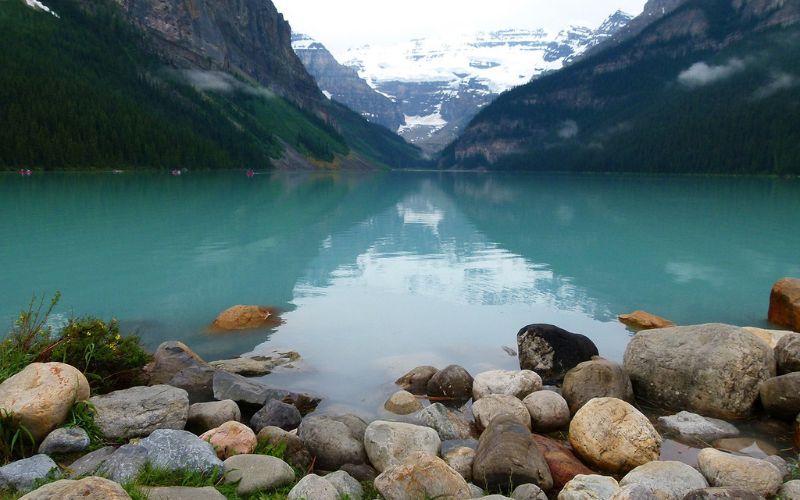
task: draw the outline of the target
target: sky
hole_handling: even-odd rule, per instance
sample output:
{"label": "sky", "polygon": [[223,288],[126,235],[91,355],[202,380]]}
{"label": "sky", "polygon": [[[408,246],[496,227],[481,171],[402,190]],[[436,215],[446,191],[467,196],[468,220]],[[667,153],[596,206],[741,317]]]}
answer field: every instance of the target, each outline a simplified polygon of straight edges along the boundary
{"label": "sky", "polygon": [[273,0],[279,11],[283,13],[292,26],[293,31],[308,34],[324,44],[337,56],[342,54],[349,48],[367,44],[380,45],[405,41],[415,38],[433,36],[445,31],[453,33],[467,33],[512,28],[543,28],[549,30],[557,30],[570,25],[598,26],[606,17],[618,9],[637,16],[642,11],[645,0],[406,0],[399,1],[373,0]]}

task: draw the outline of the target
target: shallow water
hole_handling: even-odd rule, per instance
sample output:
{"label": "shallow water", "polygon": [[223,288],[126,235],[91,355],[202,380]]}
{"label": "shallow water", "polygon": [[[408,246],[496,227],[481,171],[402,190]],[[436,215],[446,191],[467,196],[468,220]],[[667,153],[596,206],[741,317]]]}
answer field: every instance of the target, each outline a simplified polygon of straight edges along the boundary
{"label": "shallow water", "polygon": [[[605,357],[620,361],[630,334],[615,317],[640,307],[683,324],[711,322],[764,326],[770,287],[780,277],[800,274],[800,182],[774,179],[681,177],[402,173],[366,174],[273,174],[247,179],[242,171],[174,177],[154,174],[49,174],[30,177],[0,176],[0,324],[8,326],[33,294],[63,292],[59,313],[119,318],[127,330],[137,329],[151,347],[166,339],[182,340],[207,359],[235,356],[261,346],[289,347],[302,353],[308,368],[300,373],[267,375],[270,383],[322,394],[327,408],[340,407],[375,415],[397,376],[419,364],[464,364],[471,372],[518,366],[501,346],[516,348],[515,333],[527,323],[551,323],[592,337]],[[207,334],[206,327],[219,312],[234,304],[261,304],[282,308],[285,323],[275,330],[221,335]]]}

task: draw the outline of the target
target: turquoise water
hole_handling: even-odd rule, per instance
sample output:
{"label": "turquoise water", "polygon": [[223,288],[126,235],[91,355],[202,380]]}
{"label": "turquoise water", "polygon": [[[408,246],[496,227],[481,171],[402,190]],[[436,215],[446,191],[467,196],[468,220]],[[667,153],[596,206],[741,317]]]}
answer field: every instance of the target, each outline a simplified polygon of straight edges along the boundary
{"label": "turquoise water", "polygon": [[[250,180],[239,172],[174,176],[151,174],[42,174],[28,178],[0,175],[0,324],[8,325],[33,294],[63,292],[58,313],[119,318],[127,330],[137,330],[151,347],[166,339],[181,339],[207,359],[236,356],[261,345],[297,349],[307,360],[306,370],[292,374],[268,375],[266,380],[288,388],[314,391],[326,397],[326,406],[349,406],[378,411],[396,376],[418,364],[464,364],[470,371],[517,366],[501,346],[514,347],[516,331],[528,323],[548,322],[592,337],[605,357],[620,360],[630,334],[616,320],[616,314],[642,308],[684,324],[716,321],[764,327],[770,287],[782,275],[800,276],[800,182],[778,179],[614,176],[545,176],[514,174],[443,174],[427,173],[259,175]],[[261,304],[282,308],[285,323],[277,329],[219,336],[205,332],[217,313],[234,304]]]}

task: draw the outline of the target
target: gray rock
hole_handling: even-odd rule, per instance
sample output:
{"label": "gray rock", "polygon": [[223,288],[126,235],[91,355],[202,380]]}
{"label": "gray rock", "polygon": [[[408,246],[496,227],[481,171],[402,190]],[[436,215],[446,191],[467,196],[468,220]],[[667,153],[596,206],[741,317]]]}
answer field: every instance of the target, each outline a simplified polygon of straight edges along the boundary
{"label": "gray rock", "polygon": [[301,479],[289,493],[286,500],[338,500],[339,496],[339,492],[331,482],[315,474],[309,474]]}
{"label": "gray rock", "polygon": [[267,402],[263,408],[254,414],[250,421],[250,425],[254,431],[258,432],[265,427],[273,426],[281,428],[288,431],[297,428],[302,419],[300,412],[295,406],[276,400],[272,400]]}
{"label": "gray rock", "polygon": [[796,333],[789,333],[781,338],[775,347],[775,355],[777,366],[777,370],[779,374],[785,374],[795,372],[800,372],[800,334]]}
{"label": "gray rock", "polygon": [[468,486],[472,495],[471,498],[483,498],[484,496],[484,490],[474,484],[470,483],[469,482]]}
{"label": "gray rock", "polygon": [[346,472],[341,470],[327,475],[324,478],[330,482],[335,487],[339,494],[340,498],[347,498],[350,500],[362,500],[364,495],[363,488],[360,483]]}
{"label": "gray rock", "polygon": [[356,480],[362,482],[366,481],[372,483],[378,475],[378,472],[374,468],[367,464],[345,464],[339,470],[346,472]]}
{"label": "gray rock", "polygon": [[427,390],[427,385],[432,376],[438,372],[437,368],[430,366],[420,366],[413,369],[395,381],[395,383],[405,390],[406,390],[414,394],[425,394]]}
{"label": "gray rock", "polygon": [[609,500],[652,500],[660,497],[655,497],[653,492],[646,486],[639,484],[629,484],[619,489]]}
{"label": "gray rock", "polygon": [[186,390],[190,402],[200,402],[212,399],[211,384],[214,370],[201,358],[182,342],[170,341],[160,344],[153,356],[153,361],[145,367],[145,372],[149,377],[149,385],[169,385]]}
{"label": "gray rock", "polygon": [[292,468],[282,460],[275,457],[263,455],[237,455],[224,460],[223,469],[226,483],[237,483],[237,495],[249,495],[259,492],[291,484],[295,479],[295,474]]}
{"label": "gray rock", "polygon": [[473,383],[473,388],[472,393],[474,402],[490,394],[498,394],[514,396],[519,399],[522,399],[529,394],[542,389],[542,381],[539,375],[532,371],[528,370],[513,371],[507,370],[494,370],[483,372],[475,376]]}
{"label": "gray rock", "polygon": [[598,475],[585,475],[579,474],[566,484],[557,497],[560,500],[606,500],[612,498],[620,489],[618,484],[615,478]]}
{"label": "gray rock", "polygon": [[105,460],[111,456],[117,450],[111,446],[107,446],[91,452],[90,452],[72,463],[66,470],[70,478],[77,478],[94,475]]}
{"label": "gray rock", "polygon": [[230,421],[241,421],[241,411],[235,401],[231,400],[226,400],[222,401],[217,401],[191,404],[189,410],[186,428],[194,433],[199,434],[218,427],[223,424]]}
{"label": "gray rock", "polygon": [[717,418],[734,419],[748,417],[759,394],[759,384],[774,376],[775,366],[773,351],[763,341],[738,327],[720,324],[709,324],[642,331],[634,336],[628,344],[624,358],[624,366],[631,379],[637,397],[660,407],[686,410]]}
{"label": "gray rock", "polygon": [[397,415],[407,415],[419,410],[422,409],[422,404],[413,394],[404,390],[402,390],[395,393],[385,402],[384,407],[386,410]]}
{"label": "gray rock", "polygon": [[514,500],[547,500],[547,495],[537,486],[533,484],[522,484],[514,489],[510,497]]}
{"label": "gray rock", "polygon": [[441,403],[434,403],[421,410],[417,415],[421,423],[437,431],[441,440],[458,440],[471,438],[473,434],[472,423],[462,413],[449,409]]}
{"label": "gray rock", "polygon": [[438,456],[441,441],[436,431],[431,428],[398,422],[374,421],[367,426],[364,436],[364,447],[371,463],[380,473],[392,466],[397,465],[415,452],[421,452],[433,456]]}
{"label": "gray rock", "polygon": [[787,482],[783,484],[779,490],[778,495],[781,499],[786,500],[800,500],[800,480],[793,480]]}
{"label": "gray rock", "polygon": [[562,380],[566,373],[578,364],[598,355],[597,347],[588,337],[570,332],[552,325],[542,324],[534,324],[522,328],[517,335],[517,341],[519,353],[520,368],[534,371],[539,374],[545,383],[550,383]]}
{"label": "gray rock", "polygon": [[141,440],[140,445],[148,451],[149,462],[156,468],[175,471],[180,470],[195,471],[205,474],[211,473],[214,469],[221,470],[222,464],[211,445],[188,431],[161,429],[153,432],[150,436]]}
{"label": "gray rock", "polygon": [[170,487],[159,487],[143,488],[143,490],[149,500],[224,500],[227,498],[212,486],[202,487],[179,487],[174,486]]}
{"label": "gray rock", "polygon": [[209,363],[212,367],[228,372],[248,377],[253,377],[262,376],[271,373],[275,368],[289,364],[300,359],[300,355],[296,352],[288,350],[275,349],[270,351],[260,351],[256,354],[250,356],[224,360],[213,361]]}
{"label": "gray rock", "polygon": [[437,397],[446,397],[467,400],[472,397],[473,378],[464,368],[458,365],[450,365],[434,374],[427,383],[427,395]]}
{"label": "gray rock", "polygon": [[686,495],[683,500],[765,500],[762,496],[749,490],[734,488],[728,488],[712,487],[693,491]]}
{"label": "gray rock", "polygon": [[31,490],[37,480],[43,480],[53,475],[60,476],[60,471],[56,463],[49,457],[43,454],[39,454],[26,459],[19,460],[8,464],[0,468],[0,490],[7,488],[19,491],[26,491]]}
{"label": "gray rock", "polygon": [[618,484],[622,487],[637,484],[646,487],[656,498],[666,500],[682,500],[685,495],[694,490],[705,488],[709,486],[702,474],[692,467],[684,463],[673,461],[655,461],[640,466],[629,472]]}
{"label": "gray rock", "polygon": [[470,498],[471,491],[466,481],[441,459],[423,452],[416,452],[407,456],[403,461],[389,467],[380,475],[376,478],[374,486],[385,500],[400,500],[430,498],[453,499]]}
{"label": "gray rock", "polygon": [[494,418],[505,415],[511,416],[529,429],[531,428],[531,416],[527,408],[520,400],[513,396],[496,394],[490,394],[473,403],[472,411],[478,424],[482,428],[486,428]]}
{"label": "gray rock", "polygon": [[565,374],[562,389],[562,395],[568,404],[570,411],[573,415],[591,399],[599,397],[611,397],[629,402],[634,402],[634,395],[630,378],[621,365],[602,358],[594,358],[594,359],[580,363]]}
{"label": "gray rock", "polygon": [[207,402],[213,400],[213,392],[212,387],[213,377],[216,371],[212,368],[207,366],[192,366],[184,369],[175,374],[167,383],[167,385],[183,389],[187,392],[190,403]]}
{"label": "gray rock", "polygon": [[301,470],[308,470],[312,464],[312,456],[300,438],[296,435],[279,428],[270,426],[264,428],[258,433],[257,438],[259,443],[265,442],[273,446],[285,445],[284,459],[291,465]]}
{"label": "gray rock", "polygon": [[21,497],[20,500],[132,500],[121,485],[107,479],[99,477],[89,477],[79,480],[63,479],[48,483]]}
{"label": "gray rock", "polygon": [[531,426],[534,431],[546,433],[562,429],[568,426],[570,421],[570,411],[566,400],[558,393],[547,390],[543,390],[532,393],[524,398],[523,403],[527,409],[531,417]]}
{"label": "gray rock", "polygon": [[73,427],[71,428],[59,428],[54,430],[43,440],[39,447],[39,453],[48,455],[69,453],[73,453],[82,451],[88,447],[90,443],[90,439],[86,431],[79,427]]}
{"label": "gray rock", "polygon": [[303,442],[312,456],[316,457],[316,466],[323,470],[338,470],[343,464],[362,464],[366,462],[366,453],[364,448],[363,441],[366,424],[358,417],[344,415],[346,416],[311,416],[304,418],[298,429],[298,436]]}
{"label": "gray rock", "polygon": [[700,440],[706,442],[711,442],[718,439],[737,436],[739,435],[739,430],[733,425],[722,420],[705,417],[697,414],[685,411],[682,411],[674,415],[658,417],[658,422],[661,428],[668,432],[672,433],[676,438],[687,440]]}
{"label": "gray rock", "polygon": [[446,453],[442,451],[442,457],[449,467],[450,467],[461,475],[468,482],[472,480],[472,471],[476,450],[469,447],[459,447],[450,449]]}
{"label": "gray rock", "polygon": [[149,457],[147,449],[137,444],[127,444],[120,447],[102,462],[96,470],[109,479],[121,484],[127,483],[135,480],[145,467],[149,461]]}
{"label": "gray rock", "polygon": [[146,436],[159,429],[184,429],[188,417],[189,401],[186,390],[164,385],[157,385],[150,387],[135,387],[91,398],[90,402],[96,409],[95,421],[105,437],[112,440]]}
{"label": "gray rock", "polygon": [[777,418],[788,420],[794,420],[800,413],[800,372],[796,372],[768,379],[760,387],[760,398],[765,410]]}
{"label": "gray rock", "polygon": [[700,470],[706,478],[711,486],[741,488],[753,491],[765,497],[775,494],[783,483],[783,476],[776,466],[763,460],[750,457],[737,456],[711,448],[707,448],[700,451],[698,455],[698,462]]}
{"label": "gray rock", "polygon": [[775,455],[770,455],[772,456],[765,457],[764,460],[776,466],[782,475],[782,477],[788,476],[791,472],[791,468],[789,464],[784,459],[779,456]]}
{"label": "gray rock", "polygon": [[443,440],[440,447],[440,453],[442,456],[454,449],[464,447],[470,448],[477,451],[478,441],[475,439],[470,438],[470,439]]}
{"label": "gray rock", "polygon": [[242,376],[221,371],[217,371],[214,375],[213,380],[213,394],[215,399],[220,400],[225,400],[229,399],[237,402],[260,406],[265,405],[267,401],[274,400],[283,400],[297,395],[289,391],[278,389],[258,381],[246,378]]}

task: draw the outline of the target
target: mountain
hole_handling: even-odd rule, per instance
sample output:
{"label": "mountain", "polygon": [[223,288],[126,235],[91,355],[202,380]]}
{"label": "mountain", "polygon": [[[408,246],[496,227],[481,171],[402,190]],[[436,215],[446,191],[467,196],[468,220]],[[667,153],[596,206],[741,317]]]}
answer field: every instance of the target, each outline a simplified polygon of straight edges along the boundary
{"label": "mountain", "polygon": [[[405,138],[430,153],[440,150],[455,138],[459,132],[478,111],[507,89],[524,84],[541,74],[559,69],[587,49],[605,40],[631,19],[627,14],[616,12],[597,29],[573,26],[556,33],[548,32],[542,29],[526,30],[515,29],[418,39],[392,45],[371,45],[350,49],[342,57],[344,65],[355,68],[360,76],[374,89],[394,102],[404,116],[403,125],[396,129]],[[371,109],[353,107],[364,114],[372,113]]]}
{"label": "mountain", "polygon": [[314,168],[405,166],[417,163],[419,152],[383,127],[373,125],[345,107],[326,99],[292,50],[290,27],[269,0],[14,0],[0,3],[0,40],[6,54],[0,61],[0,121],[14,126],[0,127],[0,167],[81,168],[187,167],[196,168],[265,167]]}
{"label": "mountain", "polygon": [[643,16],[630,23],[634,31],[624,30],[572,65],[503,94],[475,117],[459,139],[444,151],[439,162],[442,167],[545,170],[698,172],[719,173],[800,173],[800,43],[800,0],[687,0],[676,2],[650,0]]}

